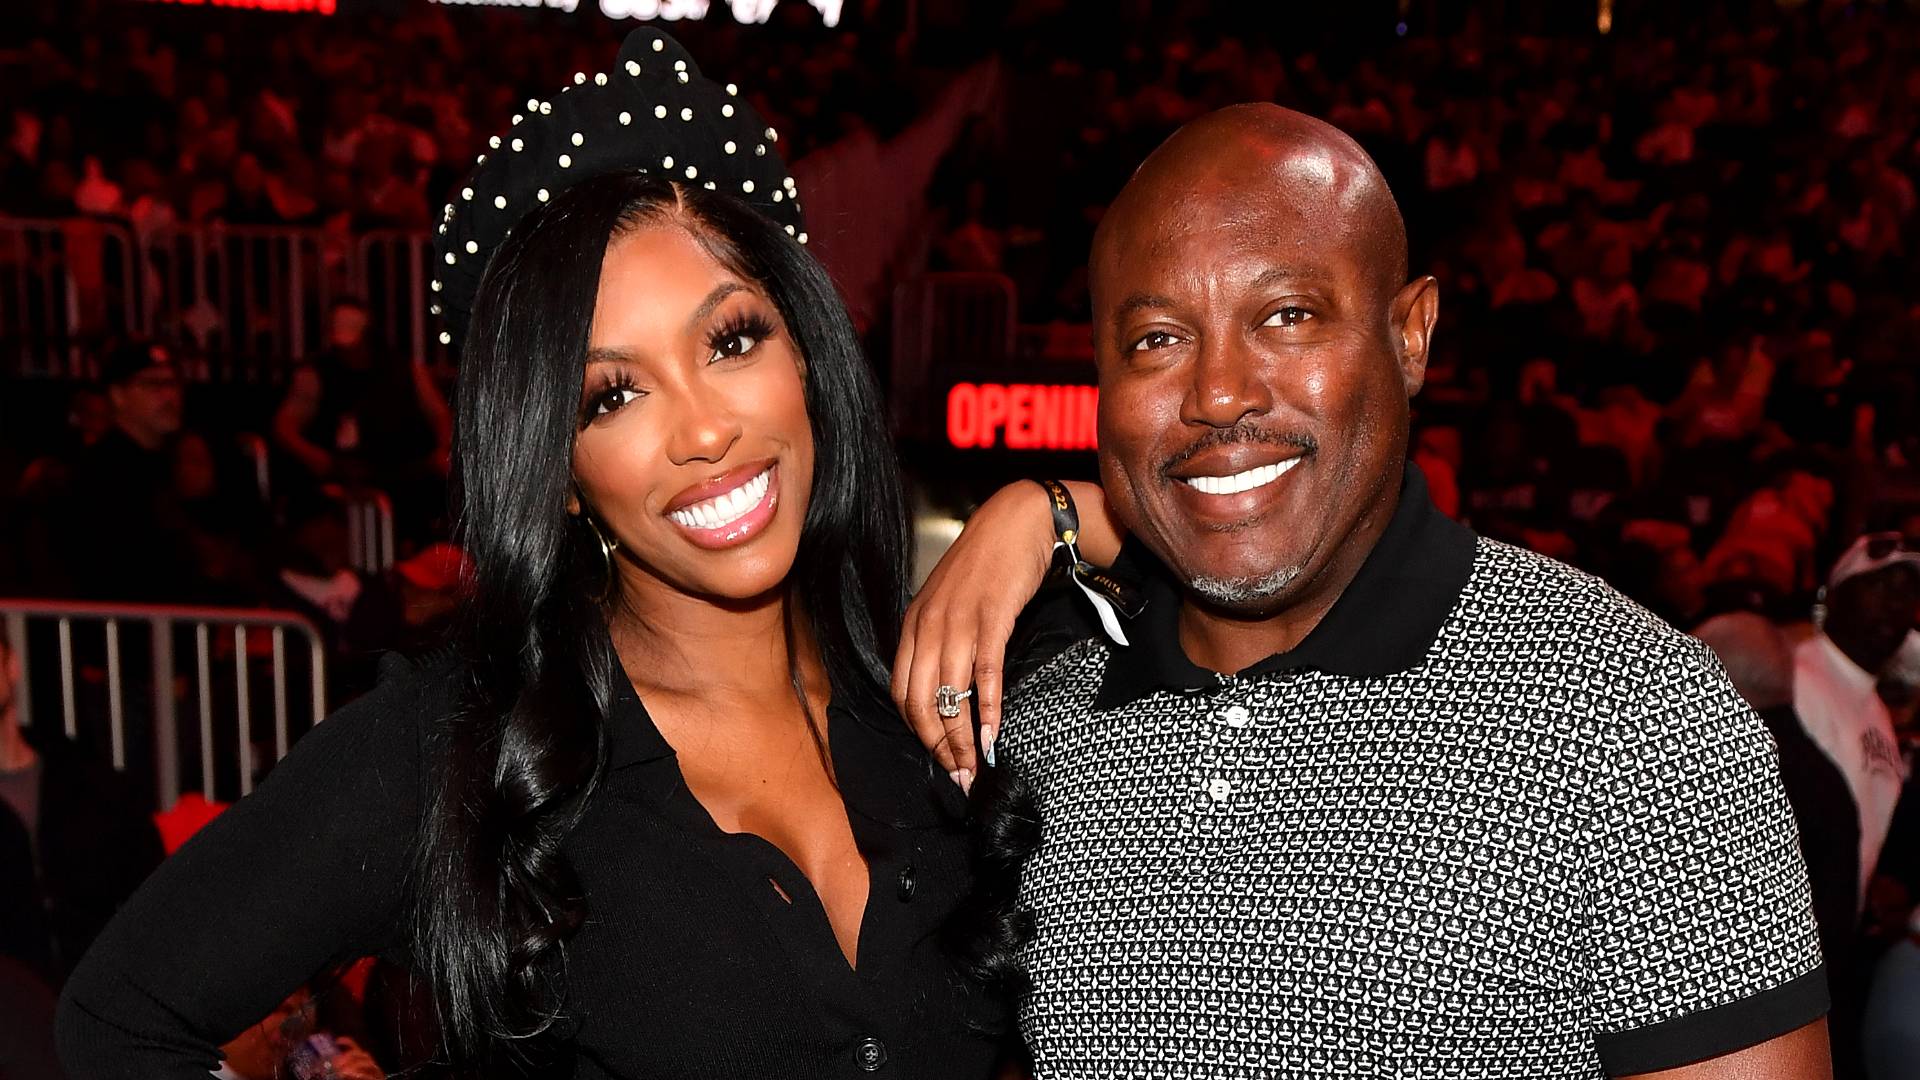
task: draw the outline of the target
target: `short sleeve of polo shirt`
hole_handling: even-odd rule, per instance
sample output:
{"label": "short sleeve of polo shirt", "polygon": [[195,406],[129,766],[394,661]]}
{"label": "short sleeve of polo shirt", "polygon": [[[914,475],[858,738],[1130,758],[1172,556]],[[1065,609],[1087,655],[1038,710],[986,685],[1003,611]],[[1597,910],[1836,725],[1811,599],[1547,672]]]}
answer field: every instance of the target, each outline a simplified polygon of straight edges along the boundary
{"label": "short sleeve of polo shirt", "polygon": [[1599,1055],[1609,1075],[1620,1076],[1671,1068],[1732,1053],[1797,1029],[1826,1014],[1828,998],[1807,876],[1771,738],[1705,646],[1687,639],[1671,649],[1641,701],[1631,703],[1609,747],[1590,826],[1587,946],[1591,980],[1590,1018]]}

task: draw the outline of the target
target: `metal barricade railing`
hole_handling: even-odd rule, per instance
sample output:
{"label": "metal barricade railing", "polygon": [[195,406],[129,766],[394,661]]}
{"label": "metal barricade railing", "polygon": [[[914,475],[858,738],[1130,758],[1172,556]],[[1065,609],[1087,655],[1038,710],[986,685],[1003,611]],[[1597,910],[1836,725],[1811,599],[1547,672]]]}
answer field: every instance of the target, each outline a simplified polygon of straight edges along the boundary
{"label": "metal barricade railing", "polygon": [[211,358],[211,377],[222,381],[273,382],[323,343],[329,309],[336,298],[357,294],[367,301],[375,336],[397,358],[423,361],[443,376],[453,369],[454,351],[438,341],[439,325],[430,312],[434,271],[430,233],[388,229],[354,236],[321,229],[223,225],[171,225],[137,233],[124,224],[79,217],[64,219],[0,219],[0,345],[17,355],[16,367],[25,376],[90,378],[86,355],[105,341],[138,334],[170,342]]}
{"label": "metal barricade railing", "polygon": [[251,432],[242,432],[237,437],[237,445],[250,466],[254,485],[261,502],[266,505],[272,505],[273,494],[272,489],[271,448],[265,437]]}
{"label": "metal barricade railing", "polygon": [[143,325],[137,276],[138,253],[130,230],[120,225],[88,217],[53,220],[0,219],[0,342],[12,355],[12,366],[23,376],[89,378],[88,353],[103,341],[139,331]]}
{"label": "metal barricade railing", "polygon": [[[211,801],[217,794],[216,749],[225,736],[216,726],[215,713],[231,703],[238,796],[252,791],[255,768],[255,664],[263,665],[268,673],[273,761],[288,753],[292,710],[303,704],[308,727],[319,723],[326,711],[326,657],[317,629],[300,615],[277,611],[0,598],[0,621],[22,674],[14,696],[22,725],[33,726],[58,716],[66,737],[81,738],[83,725],[97,735],[97,700],[82,701],[87,675],[104,681],[106,741],[114,768],[127,771],[130,742],[137,740],[151,753],[156,801],[162,809],[172,806],[182,792],[180,684],[184,676],[198,723],[194,731],[201,791]],[[144,682],[128,676],[141,673],[141,662],[128,657],[125,639],[145,637]],[[306,674],[305,703],[293,702],[295,668]],[[146,705],[149,730],[130,728],[129,717]],[[194,663],[184,671],[179,661],[180,645],[188,640]],[[217,664],[231,662],[231,684],[220,684]],[[38,654],[43,647],[54,651],[54,663],[45,663]],[[47,699],[50,681],[58,688],[57,703]]]}
{"label": "metal barricade railing", "polygon": [[274,381],[322,342],[328,309],[335,298],[353,289],[356,273],[347,239],[324,230],[214,225],[169,227],[148,232],[140,238],[141,261],[150,284],[143,313],[145,333],[164,339],[188,343],[217,360],[224,381]]}
{"label": "metal barricade railing", "polygon": [[436,302],[431,287],[436,272],[430,235],[422,232],[387,230],[361,235],[356,248],[357,285],[367,305],[373,331],[391,355],[423,361],[439,375],[453,371],[453,350],[439,341],[439,324],[431,309]]}
{"label": "metal barricade railing", "polygon": [[1016,336],[1016,291],[1010,278],[997,273],[932,273],[901,282],[895,289],[891,387],[897,410],[894,423],[902,436],[924,437],[930,433],[934,411],[931,392],[937,370],[955,366],[976,369],[1008,364],[1014,356]]}
{"label": "metal barricade railing", "polygon": [[390,499],[383,492],[372,489],[360,489],[343,497],[348,523],[349,558],[355,569],[368,574],[383,574],[393,566],[395,557],[393,509]]}

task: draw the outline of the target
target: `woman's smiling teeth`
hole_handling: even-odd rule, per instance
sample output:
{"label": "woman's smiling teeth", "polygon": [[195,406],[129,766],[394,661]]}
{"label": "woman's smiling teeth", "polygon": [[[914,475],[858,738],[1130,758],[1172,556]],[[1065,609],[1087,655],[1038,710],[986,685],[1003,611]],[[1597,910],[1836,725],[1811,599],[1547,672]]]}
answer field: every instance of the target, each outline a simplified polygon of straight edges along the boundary
{"label": "woman's smiling teeth", "polygon": [[768,492],[771,472],[769,468],[731,491],[685,508],[669,511],[668,516],[678,524],[690,529],[719,529],[733,524],[759,505]]}
{"label": "woman's smiling teeth", "polygon": [[1302,459],[1295,457],[1273,464],[1260,466],[1227,476],[1198,476],[1181,478],[1182,482],[1205,494],[1214,495],[1230,495],[1258,488],[1273,482],[1294,467]]}

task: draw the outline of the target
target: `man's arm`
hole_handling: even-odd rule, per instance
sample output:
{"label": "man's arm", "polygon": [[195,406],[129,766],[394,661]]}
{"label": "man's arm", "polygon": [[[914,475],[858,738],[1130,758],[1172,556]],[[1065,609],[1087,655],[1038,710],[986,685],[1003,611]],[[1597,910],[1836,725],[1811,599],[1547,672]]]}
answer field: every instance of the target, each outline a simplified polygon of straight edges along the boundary
{"label": "man's arm", "polygon": [[286,396],[276,411],[272,426],[274,442],[317,476],[326,476],[332,472],[332,459],[326,450],[307,440],[301,432],[318,414],[322,389],[318,375],[313,368],[304,366],[295,370],[290,380]]}
{"label": "man's arm", "polygon": [[1626,1077],[1621,1080],[1832,1080],[1831,1058],[1825,1020],[1821,1019],[1789,1033],[1737,1052],[1678,1068]]}
{"label": "man's arm", "polygon": [[1827,982],[1793,816],[1780,781],[1773,740],[1704,645],[1662,627],[1641,640],[1637,652],[1646,674],[1605,734],[1606,751],[1587,826],[1589,1004],[1597,1051],[1609,1076],[1754,1077],[1825,1077],[1826,1067],[1810,1073],[1796,1066],[1824,1052]]}
{"label": "man's arm", "polygon": [[441,393],[425,363],[417,359],[410,364],[415,399],[435,437],[436,459],[445,460],[452,444],[453,419],[449,405]]}

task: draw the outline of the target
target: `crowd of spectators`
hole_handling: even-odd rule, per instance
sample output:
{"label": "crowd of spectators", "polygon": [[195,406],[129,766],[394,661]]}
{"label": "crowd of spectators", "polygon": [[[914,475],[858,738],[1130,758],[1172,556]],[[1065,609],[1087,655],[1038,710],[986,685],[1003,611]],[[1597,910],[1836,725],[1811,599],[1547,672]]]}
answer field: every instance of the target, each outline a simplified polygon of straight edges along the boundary
{"label": "crowd of spectators", "polygon": [[[539,18],[521,12],[408,5],[403,14],[335,19],[133,5],[112,0],[52,4],[35,0],[0,27],[0,214],[55,218],[80,215],[126,221],[138,228],[200,223],[323,227],[347,233],[387,228],[424,229],[438,205],[529,87],[560,88],[575,70],[601,70],[616,26],[599,19]],[[675,27],[702,56],[727,56],[729,69],[756,73],[749,92],[763,115],[789,134],[788,155],[796,157],[854,124],[893,123],[912,114],[916,76],[882,39],[825,32],[812,8],[790,2],[774,10],[777,26],[744,28],[719,19]]]}
{"label": "crowd of spectators", "polygon": [[1504,34],[1469,17],[1455,33],[1302,47],[1233,18],[1155,10],[1150,25],[1099,24],[1062,10],[1011,36],[1004,130],[975,132],[949,161],[935,194],[945,212],[932,263],[941,268],[1006,272],[1017,283],[1023,322],[1087,321],[1083,258],[1104,206],[1132,169],[1174,126],[1226,103],[1269,99],[1327,119],[1356,136],[1382,165],[1408,217],[1415,267],[1439,278],[1442,312],[1427,388],[1419,402],[1418,454],[1436,488],[1478,529],[1593,569],[1680,626],[1737,606],[1803,616],[1822,569],[1866,526],[1915,529],[1920,496],[1911,479],[1920,457],[1920,271],[1914,178],[1920,164],[1920,16],[1896,5],[1810,3],[1772,11],[1704,4],[1672,19],[1619,20],[1609,36]]}

